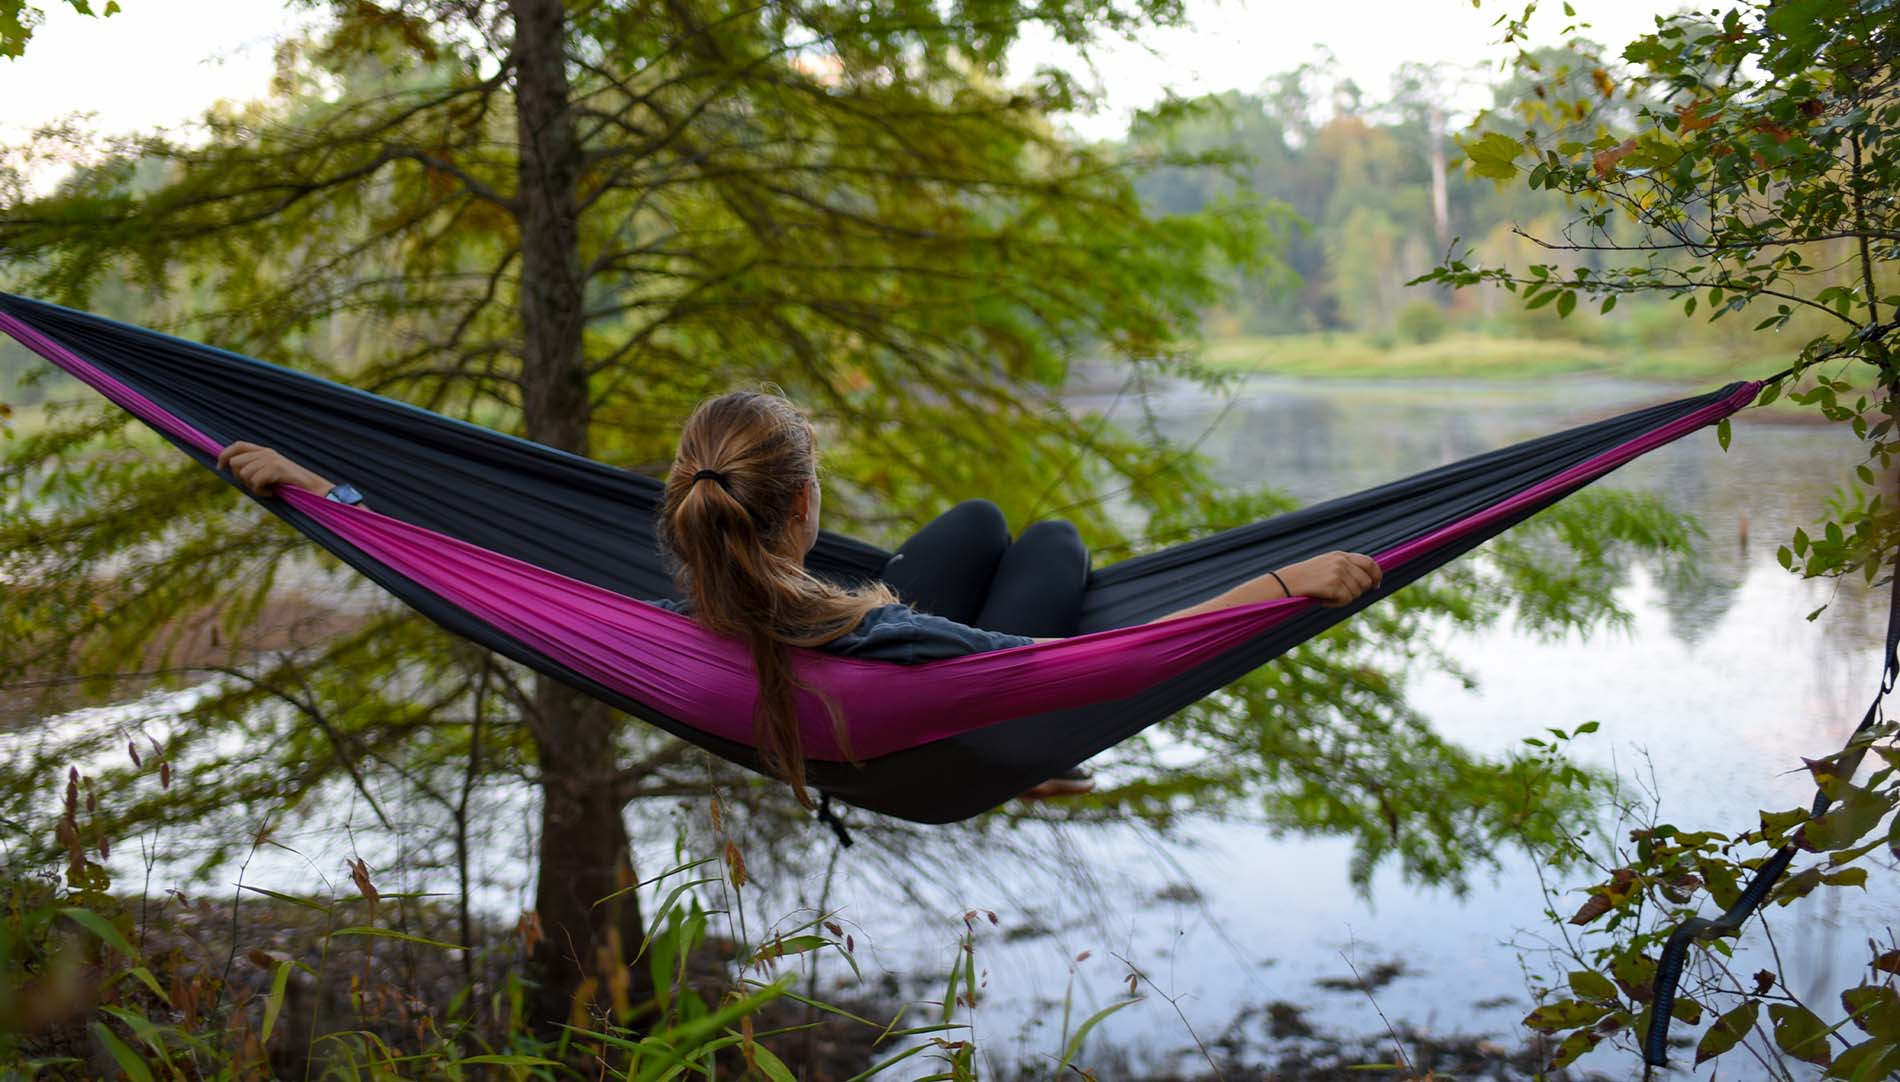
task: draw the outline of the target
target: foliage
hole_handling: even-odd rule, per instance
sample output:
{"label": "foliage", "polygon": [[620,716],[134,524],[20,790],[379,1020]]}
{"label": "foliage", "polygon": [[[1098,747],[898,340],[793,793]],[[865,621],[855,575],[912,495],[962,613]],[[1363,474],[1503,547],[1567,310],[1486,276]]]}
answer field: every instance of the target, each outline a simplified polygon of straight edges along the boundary
{"label": "foliage", "polygon": [[[105,791],[96,777],[71,770],[61,838],[69,845],[61,875],[10,864],[0,878],[0,1071],[10,1078],[176,1080],[294,1077],[316,1079],[667,1079],[689,1074],[786,1082],[811,1051],[813,1030],[863,1062],[844,1061],[859,1079],[925,1076],[974,1082],[977,1049],[970,1017],[978,1003],[977,932],[996,915],[967,912],[941,1001],[900,1004],[885,1022],[798,990],[801,976],[815,989],[820,969],[846,971],[841,992],[862,985],[853,937],[830,912],[813,911],[766,923],[753,942],[744,940],[747,876],[731,841],[724,857],[687,860],[676,846],[675,865],[629,888],[652,894],[652,922],[626,962],[647,972],[652,994],[636,1000],[626,967],[602,1007],[579,991],[570,1020],[552,1040],[530,1031],[516,956],[541,932],[534,912],[524,913],[512,941],[483,949],[433,938],[444,916],[422,895],[383,892],[365,863],[351,861],[350,888],[302,894],[240,882],[227,909],[168,888],[161,899],[120,896],[99,856],[110,850],[102,809],[131,791]],[[1132,978],[1129,993],[1057,1037],[1063,1065],[1080,1062],[1089,1033],[1117,1010],[1139,1000]],[[173,800],[166,758],[146,757],[136,787]],[[458,985],[441,974],[468,973],[478,952],[481,973]],[[260,834],[251,847],[282,845]]]}
{"label": "foliage", "polygon": [[1442,338],[1448,329],[1448,322],[1441,308],[1431,301],[1422,299],[1409,302],[1399,309],[1395,318],[1397,331],[1405,340],[1419,344],[1428,344]]}
{"label": "foliage", "polygon": [[[0,56],[12,60],[21,57],[37,26],[44,17],[42,8],[27,4],[26,0],[0,0]],[[95,15],[89,0],[64,0],[77,14],[89,16]],[[110,16],[122,10],[117,0],[106,0],[97,15]]]}
{"label": "foliage", "polygon": [[[1545,254],[1525,267],[1490,265],[1465,251],[1417,280],[1460,287],[1489,283],[1516,294],[1523,307],[1569,318],[1586,301],[1605,314],[1629,297],[1667,297],[1688,318],[1747,320],[1755,334],[1788,333],[1791,370],[1763,389],[1761,405],[1783,396],[1856,434],[1867,456],[1838,491],[1822,524],[1798,530],[1778,554],[1782,566],[1809,577],[1856,575],[1873,584],[1900,552],[1900,504],[1892,487],[1900,397],[1890,331],[1900,324],[1900,200],[1900,6],[1889,0],[1759,0],[1716,13],[1667,16],[1613,59],[1582,38],[1572,39],[1563,65],[1520,51],[1515,68],[1533,89],[1475,123],[1464,150],[1472,173],[1563,197],[1570,219],[1548,235],[1525,233]],[[1725,910],[1764,859],[1755,846],[1792,844],[1824,859],[1788,876],[1772,898],[1783,906],[1817,889],[1866,887],[1868,854],[1900,845],[1900,832],[1876,831],[1900,800],[1893,724],[1882,722],[1863,741],[1880,759],[1863,783],[1845,776],[1844,752],[1808,763],[1832,808],[1815,817],[1806,808],[1763,814],[1760,829],[1736,837],[1651,823],[1595,857],[1604,878],[1572,919],[1594,943],[1569,943],[1569,997],[1547,1003],[1526,1020],[1533,1028],[1564,1035],[1557,1060],[1565,1063],[1611,1035],[1645,1027],[1655,951],[1670,928],[1710,903]],[[1803,1004],[1773,969],[1744,981],[1724,965],[1734,946],[1717,940],[1691,995],[1677,1002],[1675,1018],[1688,1024],[1713,1019],[1696,1052],[1697,1063],[1746,1047],[1776,1077],[1791,1077],[1782,1055],[1826,1068],[1830,1077],[1887,1077],[1900,1063],[1900,1016],[1891,979],[1900,955],[1876,946],[1866,981],[1841,992],[1838,1023],[1829,1004]],[[1536,3],[1520,15],[1502,17],[1507,41],[1521,41]],[[1573,859],[1586,849],[1575,839],[1558,850]]]}
{"label": "foliage", "polygon": [[[1816,859],[1783,880],[1770,897],[1772,907],[1787,907],[1821,889],[1866,889],[1869,874],[1861,859],[1872,851],[1900,846],[1900,829],[1880,831],[1900,761],[1899,725],[1884,722],[1872,732],[1869,745],[1878,757],[1877,769],[1860,785],[1835,774],[1841,755],[1810,762],[1811,772],[1836,804],[1827,814],[1812,819],[1806,807],[1762,814],[1759,828],[1736,835],[1684,830],[1650,816],[1628,830],[1626,841],[1572,834],[1551,855],[1558,860],[1588,860],[1602,876],[1572,913],[1553,896],[1548,916],[1564,934],[1551,952],[1562,982],[1545,989],[1546,1001],[1524,1019],[1526,1025],[1559,1041],[1552,1067],[1563,1066],[1604,1041],[1643,1033],[1649,1024],[1658,953],[1673,926],[1711,902],[1719,910],[1732,906],[1763,856],[1753,854],[1791,844]],[[1774,968],[1736,972],[1737,945],[1719,938],[1687,975],[1672,1016],[1686,1025],[1710,1022],[1695,1048],[1695,1065],[1741,1049],[1774,1078],[1796,1077],[1776,1053],[1827,1068],[1827,1078],[1885,1078],[1900,1070],[1900,1001],[1894,997],[1900,949],[1869,939],[1868,965],[1855,984],[1840,991],[1835,1005],[1803,1001],[1775,957]]]}

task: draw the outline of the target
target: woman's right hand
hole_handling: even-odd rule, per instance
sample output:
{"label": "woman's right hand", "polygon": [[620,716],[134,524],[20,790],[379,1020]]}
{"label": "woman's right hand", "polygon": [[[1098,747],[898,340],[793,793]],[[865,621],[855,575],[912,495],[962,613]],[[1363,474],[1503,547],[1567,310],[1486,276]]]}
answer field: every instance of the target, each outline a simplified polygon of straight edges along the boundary
{"label": "woman's right hand", "polygon": [[1336,607],[1350,604],[1367,591],[1378,587],[1382,580],[1382,568],[1370,557],[1362,554],[1334,551],[1278,569],[1278,574],[1293,595],[1313,597],[1324,605]]}
{"label": "woman's right hand", "polygon": [[291,484],[323,497],[334,485],[330,481],[290,460],[273,449],[245,441],[235,441],[222,450],[216,463],[219,469],[229,468],[238,481],[257,496],[268,497],[275,495],[278,484]]}

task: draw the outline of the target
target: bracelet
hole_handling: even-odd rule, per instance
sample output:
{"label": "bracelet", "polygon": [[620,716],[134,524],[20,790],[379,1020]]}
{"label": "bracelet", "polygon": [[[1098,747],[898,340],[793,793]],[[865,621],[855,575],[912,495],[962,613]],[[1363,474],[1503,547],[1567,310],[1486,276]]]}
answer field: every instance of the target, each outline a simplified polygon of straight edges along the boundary
{"label": "bracelet", "polygon": [[1280,586],[1286,598],[1290,598],[1294,596],[1280,575],[1275,571],[1268,570],[1268,573]]}

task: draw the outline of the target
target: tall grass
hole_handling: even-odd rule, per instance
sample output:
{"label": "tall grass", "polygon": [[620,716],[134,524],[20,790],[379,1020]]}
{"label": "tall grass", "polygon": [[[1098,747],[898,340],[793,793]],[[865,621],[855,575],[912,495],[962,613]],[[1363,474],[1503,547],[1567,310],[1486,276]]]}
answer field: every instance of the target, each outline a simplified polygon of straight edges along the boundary
{"label": "tall grass", "polygon": [[[63,868],[7,868],[0,878],[0,1078],[175,1080],[508,1080],[841,1079],[901,1078],[975,1082],[980,1066],[971,1018],[979,1003],[978,912],[968,913],[940,1002],[868,1005],[830,1001],[816,993],[821,964],[840,979],[838,1000],[861,983],[855,940],[831,912],[805,911],[775,922],[748,921],[741,839],[723,838],[720,855],[686,860],[626,889],[651,898],[645,935],[577,991],[567,1024],[538,1028],[526,1014],[522,962],[541,930],[532,912],[475,959],[453,937],[461,925],[457,906],[425,893],[383,893],[375,870],[358,859],[321,891],[243,882],[225,899],[115,890],[93,781],[73,769],[57,834],[66,851]],[[1135,999],[1132,994],[1089,1019],[1063,1026],[1056,1073],[1080,1078],[1083,1041],[1101,1020]],[[809,1062],[817,1030],[834,1054],[821,1068]],[[152,774],[169,788],[170,764],[153,761]],[[745,942],[747,924],[773,931]],[[261,832],[251,851],[273,842]]]}

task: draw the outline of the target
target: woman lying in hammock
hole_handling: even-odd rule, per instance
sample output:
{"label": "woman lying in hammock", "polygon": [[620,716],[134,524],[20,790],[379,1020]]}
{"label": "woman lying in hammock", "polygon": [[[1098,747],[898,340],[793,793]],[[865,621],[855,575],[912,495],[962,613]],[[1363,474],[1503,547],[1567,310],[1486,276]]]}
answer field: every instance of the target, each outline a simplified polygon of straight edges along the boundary
{"label": "woman lying in hammock", "polygon": [[[744,640],[751,650],[761,690],[757,745],[764,768],[789,783],[806,804],[803,757],[795,711],[790,646],[813,647],[837,654],[913,663],[1019,646],[1077,634],[1090,557],[1069,522],[1037,522],[1012,541],[1002,511],[986,500],[969,500],[945,512],[899,548],[883,569],[881,581],[849,589],[807,573],[803,559],[818,537],[821,499],[814,428],[803,412],[779,395],[739,391],[703,403],[686,422],[665,489],[659,532],[684,601],[657,600],[651,603],[692,616],[709,630]],[[1379,565],[1364,554],[1332,552],[1260,575],[1211,599],[1158,618],[1164,620],[1294,595],[1310,596],[1327,605],[1347,605],[1381,581]],[[216,463],[261,497],[283,482],[341,502],[362,502],[352,486],[335,484],[266,447],[237,440],[224,449]],[[1029,789],[1027,798],[1084,792],[1093,786],[1086,772],[1076,771]]]}

